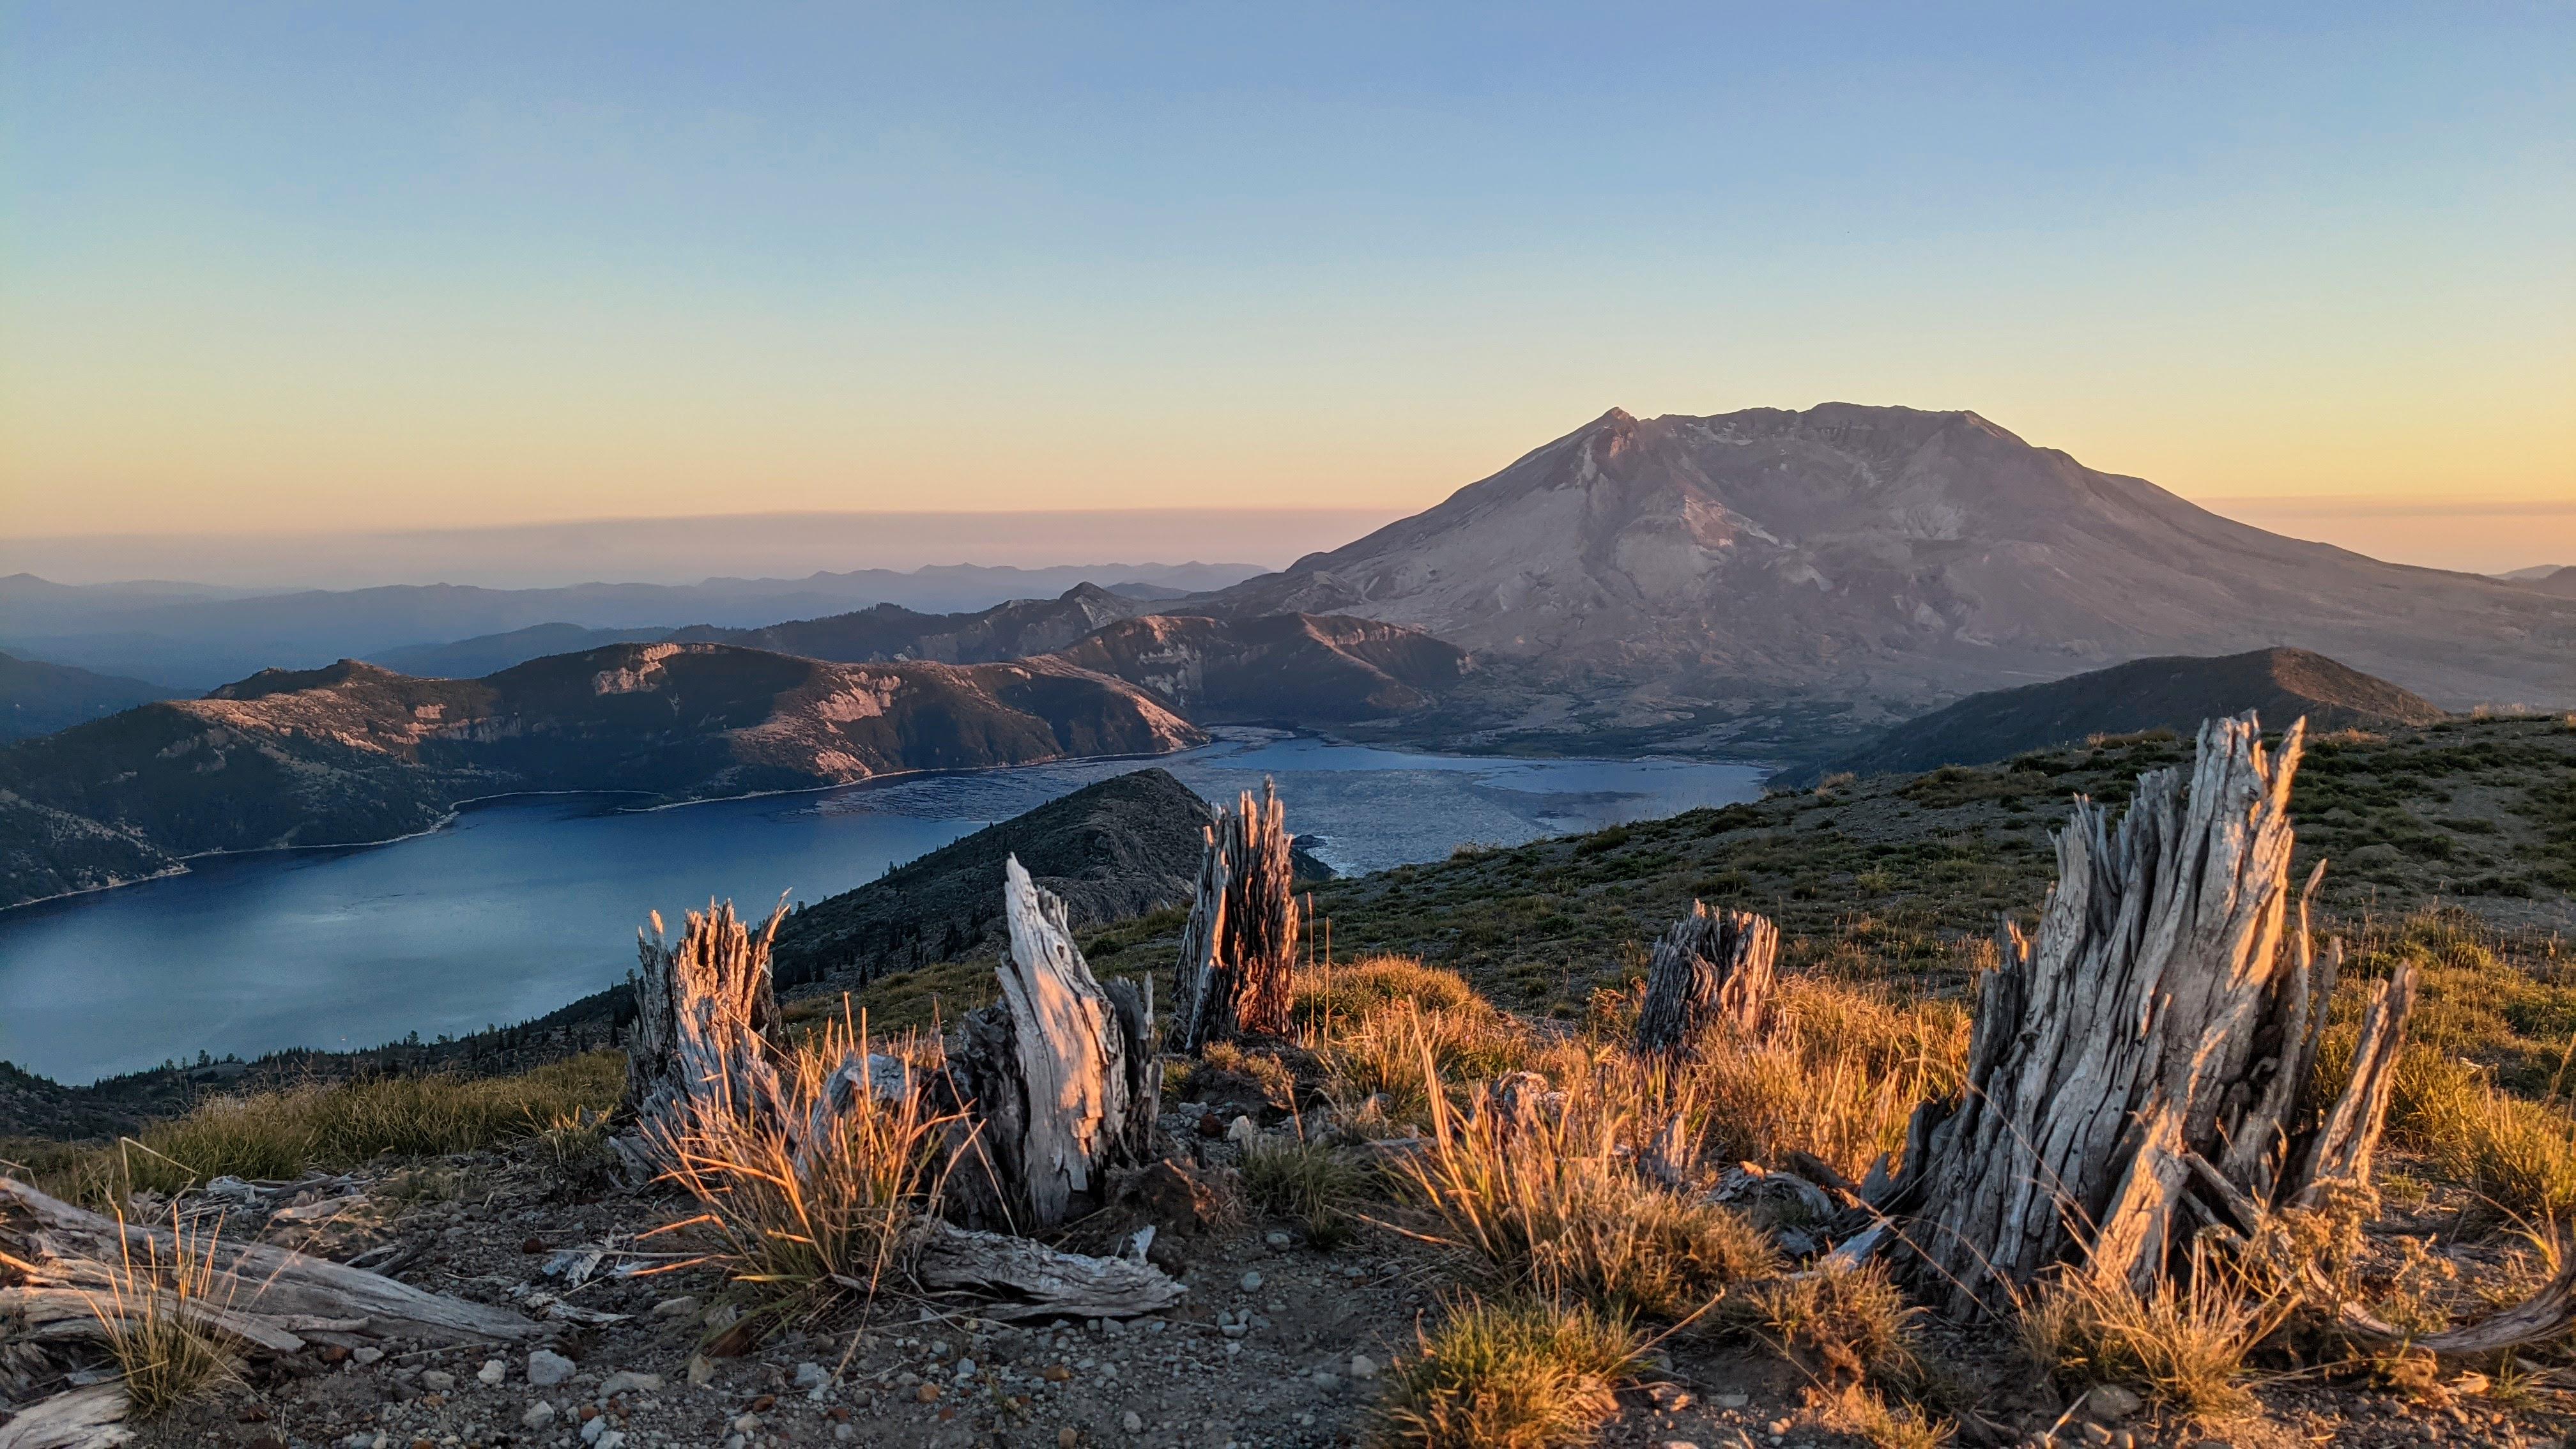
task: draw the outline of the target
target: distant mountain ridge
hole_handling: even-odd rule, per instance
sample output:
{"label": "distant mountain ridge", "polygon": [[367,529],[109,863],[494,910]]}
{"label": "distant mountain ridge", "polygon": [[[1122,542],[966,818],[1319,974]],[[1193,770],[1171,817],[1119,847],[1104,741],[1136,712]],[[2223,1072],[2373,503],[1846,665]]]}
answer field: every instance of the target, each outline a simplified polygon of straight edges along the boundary
{"label": "distant mountain ridge", "polygon": [[711,578],[693,585],[595,583],[548,589],[500,589],[442,584],[264,593],[189,584],[63,586],[26,573],[0,577],[0,646],[81,667],[203,689],[264,667],[316,667],[342,657],[372,658],[390,651],[555,623],[594,629],[667,631],[695,624],[756,628],[784,618],[816,617],[886,603],[935,612],[981,610],[1011,599],[1052,596],[1087,581],[1115,579],[1204,592],[1257,572],[1248,564],[1086,565],[1029,569],[964,565],[815,574],[799,579]]}
{"label": "distant mountain ridge", "polygon": [[1234,612],[1348,614],[1418,628],[1530,676],[1556,709],[1591,709],[1607,724],[1688,723],[1704,704],[1758,708],[1784,697],[1853,703],[1856,720],[1892,719],[1964,693],[2150,655],[2223,653],[2283,643],[2325,651],[2459,707],[2484,702],[2576,703],[2576,605],[2511,582],[2390,564],[2268,533],[2209,513],[2143,480],[2094,471],[2056,450],[2034,447],[1976,414],[1839,404],[1642,420],[1615,409],[1424,512],[1215,595],[1214,606]]}
{"label": "distant mountain ridge", "polygon": [[381,841],[433,827],[464,799],[533,790],[622,791],[665,802],[828,786],[895,772],[1034,763],[1074,756],[1153,755],[1202,743],[1205,736],[1142,689],[1047,658],[967,667],[931,662],[848,666],[718,644],[624,644],[531,662],[478,680],[416,679],[352,660],[312,671],[268,670],[197,700],[161,702],[0,750],[0,906],[167,873],[200,852]]}
{"label": "distant mountain ridge", "polygon": [[1781,784],[1808,783],[1824,772],[1847,771],[1860,775],[1911,774],[1951,765],[1982,765],[2092,737],[2166,729],[2188,739],[2204,720],[2256,710],[2267,726],[2278,729],[2304,717],[2312,734],[2344,729],[2375,731],[2432,725],[2448,715],[2423,697],[2307,650],[2275,648],[2216,658],[2168,657],[2143,659],[2042,684],[1979,694],[1896,727],[1877,743],[1812,770],[1786,777]]}
{"label": "distant mountain ridge", "polygon": [[178,693],[147,681],[100,674],[70,666],[26,659],[0,651],[0,742],[41,735]]}

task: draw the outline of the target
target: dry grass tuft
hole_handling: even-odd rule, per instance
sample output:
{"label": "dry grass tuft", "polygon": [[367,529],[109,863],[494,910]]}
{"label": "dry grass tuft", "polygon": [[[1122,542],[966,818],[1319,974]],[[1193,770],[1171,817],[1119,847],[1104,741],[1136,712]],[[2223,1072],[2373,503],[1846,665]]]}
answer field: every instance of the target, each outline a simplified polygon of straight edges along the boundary
{"label": "dry grass tuft", "polygon": [[1453,1307],[1437,1329],[1421,1337],[1418,1353],[1395,1362],[1371,1432],[1374,1443],[1408,1449],[1568,1449],[1591,1442],[1600,1426],[1616,1414],[1615,1386],[1634,1371],[1640,1352],[1639,1338],[1624,1319],[1587,1308],[1567,1309],[1538,1298],[1518,1297],[1492,1302],[1466,1301]]}
{"label": "dry grass tuft", "polygon": [[1882,1265],[1871,1263],[1858,1268],[1820,1269],[1756,1285],[1741,1312],[1747,1323],[1822,1378],[1849,1383],[1896,1374],[1910,1368],[1920,1309],[1909,1305]]}
{"label": "dry grass tuft", "polygon": [[211,1396],[238,1378],[238,1364],[217,1337],[197,1320],[206,1309],[219,1312],[227,1305],[215,1286],[223,1280],[214,1267],[219,1238],[212,1232],[199,1236],[173,1213],[174,1245],[166,1262],[156,1240],[145,1239],[140,1261],[128,1237],[120,1265],[110,1270],[107,1286],[89,1295],[90,1307],[98,1319],[107,1350],[120,1369],[133,1415],[146,1420]]}
{"label": "dry grass tuft", "polygon": [[1351,1208],[1364,1194],[1369,1174],[1322,1143],[1262,1138],[1247,1151],[1241,1166],[1246,1190],[1255,1208],[1266,1214],[1298,1222],[1312,1246],[1329,1249],[1348,1239],[1352,1230]]}
{"label": "dry grass tuft", "polygon": [[[934,1115],[916,1092],[893,1104],[864,1091],[847,1111],[828,1115],[838,1126],[833,1139],[802,1144],[791,1141],[783,1125],[811,1121],[831,1070],[867,1045],[864,1031],[845,1020],[827,1024],[773,1059],[782,1084],[782,1112],[735,1113],[718,1104],[698,1107],[664,1148],[677,1164],[664,1175],[696,1199],[700,1213],[658,1231],[691,1232],[708,1244],[708,1257],[753,1291],[776,1318],[809,1317],[854,1294],[865,1300],[902,1267],[938,1206],[948,1166],[944,1146],[952,1119]],[[923,1048],[912,1042],[896,1053],[911,1056]]]}
{"label": "dry grass tuft", "polygon": [[2195,1246],[2186,1278],[2162,1280],[2147,1294],[2073,1274],[2039,1288],[2023,1306],[2017,1323],[2023,1348],[2035,1365],[2071,1390],[2109,1382],[2134,1386],[2151,1398],[2203,1420],[2225,1420],[2250,1414],[2257,1405],[2244,1384],[2249,1352],[2284,1324],[2299,1304],[2296,1296],[2283,1289],[2264,1290]]}
{"label": "dry grass tuft", "polygon": [[1299,969],[1292,986],[1292,1014],[1303,1031],[1322,1033],[1368,1018],[1396,1002],[1408,1001],[1430,1012],[1454,1011],[1481,1005],[1481,1000],[1462,975],[1452,970],[1428,966],[1410,957],[1379,955],[1332,967],[1314,966]]}
{"label": "dry grass tuft", "polygon": [[1822,1419],[1828,1426],[1860,1438],[1877,1449],[1940,1449],[1955,1439],[1956,1427],[1947,1421],[1932,1419],[1916,1405],[1891,1406],[1880,1392],[1857,1383],[1848,1387],[1828,1405]]}
{"label": "dry grass tuft", "polygon": [[1404,1192],[1439,1218],[1448,1238],[1544,1296],[1585,1301],[1612,1312],[1685,1319],[1706,1309],[1730,1286],[1777,1271],[1778,1253],[1761,1231],[1727,1208],[1680,1195],[1638,1174],[1627,1146],[1637,1141],[1642,1119],[1611,1087],[1607,1069],[1572,1078],[1561,1105],[1512,1120],[1481,1087],[1472,1113],[1462,1116],[1436,1098],[1430,1148],[1398,1159],[1393,1172]]}

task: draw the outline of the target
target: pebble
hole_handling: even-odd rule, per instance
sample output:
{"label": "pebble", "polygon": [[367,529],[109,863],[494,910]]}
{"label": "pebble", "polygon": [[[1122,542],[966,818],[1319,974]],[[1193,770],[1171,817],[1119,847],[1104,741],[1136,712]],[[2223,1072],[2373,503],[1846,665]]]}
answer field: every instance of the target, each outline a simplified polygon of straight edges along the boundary
{"label": "pebble", "polygon": [[973,1378],[977,1371],[977,1366],[974,1360],[970,1358],[961,1358],[956,1364],[954,1372],[955,1378],[962,1381]]}
{"label": "pebble", "polygon": [[426,1391],[444,1393],[454,1390],[456,1381],[452,1373],[434,1369],[425,1371],[420,1375],[420,1382]]}
{"label": "pebble", "polygon": [[502,1382],[506,1374],[506,1364],[500,1359],[491,1359],[484,1362],[476,1376],[479,1382],[487,1386],[497,1386]]}
{"label": "pebble", "polygon": [[380,1361],[385,1357],[384,1350],[372,1347],[362,1347],[353,1351],[352,1358],[355,1363],[361,1366],[370,1366]]}
{"label": "pebble", "polygon": [[580,1437],[584,1443],[595,1446],[608,1430],[608,1421],[604,1418],[596,1417],[584,1422],[580,1432]]}
{"label": "pebble", "polygon": [[801,1362],[794,1369],[793,1386],[799,1389],[809,1390],[828,1386],[831,1375],[817,1363]]}
{"label": "pebble", "polygon": [[685,1317],[696,1312],[701,1302],[696,1296],[679,1296],[658,1302],[650,1311],[652,1317],[666,1319]]}
{"label": "pebble", "polygon": [[1130,1434],[1141,1434],[1145,1428],[1142,1418],[1136,1411],[1131,1410],[1124,1413],[1121,1423],[1124,1430]]}
{"label": "pebble", "polygon": [[1373,1359],[1364,1354],[1355,1354],[1350,1358],[1349,1371],[1351,1378],[1362,1380],[1374,1379],[1381,1370],[1381,1366]]}
{"label": "pebble", "polygon": [[601,1397],[605,1398],[628,1392],[651,1392],[660,1390],[663,1381],[659,1375],[622,1371],[610,1375],[602,1384],[599,1391]]}
{"label": "pebble", "polygon": [[1257,1139],[1257,1129],[1248,1116],[1238,1115],[1230,1125],[1225,1134],[1228,1141],[1240,1146],[1249,1146]]}
{"label": "pebble", "polygon": [[1324,1392],[1335,1392],[1341,1387],[1340,1376],[1328,1370],[1318,1369],[1311,1374],[1311,1380],[1317,1390]]}
{"label": "pebble", "polygon": [[570,1379],[576,1369],[573,1360],[551,1350],[540,1348],[531,1351],[528,1356],[527,1371],[528,1381],[534,1386],[549,1387],[563,1383]]}
{"label": "pebble", "polygon": [[1283,1250],[1293,1247],[1295,1242],[1294,1236],[1284,1231],[1272,1230],[1265,1235],[1265,1242],[1270,1248]]}
{"label": "pebble", "polygon": [[1263,1285],[1263,1276],[1257,1271],[1247,1271],[1242,1277],[1240,1284],[1242,1291],[1249,1293],[1258,1291]]}
{"label": "pebble", "polygon": [[540,1399],[530,1406],[521,1417],[522,1426],[529,1429],[543,1429],[552,1423],[557,1412],[551,1402]]}

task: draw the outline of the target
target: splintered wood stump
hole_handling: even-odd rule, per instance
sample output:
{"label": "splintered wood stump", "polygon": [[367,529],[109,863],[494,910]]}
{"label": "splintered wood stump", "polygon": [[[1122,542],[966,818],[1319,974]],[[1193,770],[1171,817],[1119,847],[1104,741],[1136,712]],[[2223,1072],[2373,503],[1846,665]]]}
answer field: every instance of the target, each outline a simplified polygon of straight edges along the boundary
{"label": "splintered wood stump", "polygon": [[689,913],[679,942],[665,941],[659,912],[652,914],[652,935],[638,934],[639,970],[631,978],[638,1015],[629,1045],[627,1101],[635,1107],[644,1166],[667,1165],[674,1145],[690,1130],[697,1114],[713,1111],[736,1117],[783,1114],[787,1109],[771,1059],[777,1016],[769,948],[786,914],[782,905],[755,936],[727,902]]}
{"label": "splintered wood stump", "polygon": [[2108,811],[2081,799],[2056,842],[2060,872],[2033,942],[2006,927],[2002,965],[1984,978],[1962,1093],[1917,1111],[1902,1172],[1874,1205],[1900,1215],[1924,1285],[1962,1313],[1996,1310],[2044,1271],[2064,1262],[2142,1290],[2168,1270],[2171,1247],[2206,1222],[2251,1230],[2262,1211],[2307,1200],[2329,1179],[2367,1174],[2414,989],[2410,973],[2384,988],[2367,1024],[2351,1084],[2326,1113],[2312,1099],[2311,1078],[2338,951],[2312,951],[2307,908],[2324,868],[2311,875],[2290,929],[2291,785],[2301,753],[2304,720],[2270,754],[2251,715],[2203,724],[2193,771],[2157,770],[2140,778],[2134,803],[2115,828]]}
{"label": "splintered wood stump", "polygon": [[1773,982],[1778,936],[1773,923],[1758,914],[1735,910],[1713,911],[1695,899],[1691,912],[1672,925],[1653,946],[1635,1037],[1636,1048],[1643,1053],[1667,1054],[1685,1051],[1710,1027],[1721,1025],[1748,1032],[1759,1026]]}
{"label": "splintered wood stump", "polygon": [[1002,1001],[969,1014],[961,1023],[962,1044],[951,1056],[948,1075],[974,1125],[969,1155],[949,1180],[952,1194],[969,1207],[969,1215],[1032,1231],[1054,1227],[1099,1205],[1113,1169],[1144,1165],[1159,1099],[1161,1067],[1154,1050],[1151,982],[1099,984],[1076,946],[1062,901],[1035,885],[1015,856],[1006,861],[1004,893],[1011,952],[1000,967]]}
{"label": "splintered wood stump", "polygon": [[1210,1042],[1287,1034],[1291,1025],[1292,972],[1300,924],[1292,882],[1291,841],[1273,782],[1265,779],[1259,799],[1244,791],[1237,810],[1223,812],[1207,830],[1198,892],[1182,938],[1175,996],[1177,1049],[1195,1056]]}

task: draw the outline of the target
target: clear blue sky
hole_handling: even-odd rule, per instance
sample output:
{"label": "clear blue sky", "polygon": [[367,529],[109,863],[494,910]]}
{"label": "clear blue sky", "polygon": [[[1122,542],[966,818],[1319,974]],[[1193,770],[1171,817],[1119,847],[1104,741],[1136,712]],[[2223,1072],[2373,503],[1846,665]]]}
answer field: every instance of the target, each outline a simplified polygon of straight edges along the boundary
{"label": "clear blue sky", "polygon": [[20,534],[223,526],[377,526],[767,508],[1126,506],[1183,502],[1423,504],[1615,404],[1642,414],[1846,400],[1973,408],[2035,440],[2196,495],[2326,493],[2576,498],[2576,10],[2568,5],[1113,6],[135,5],[0,4],[0,480]]}

